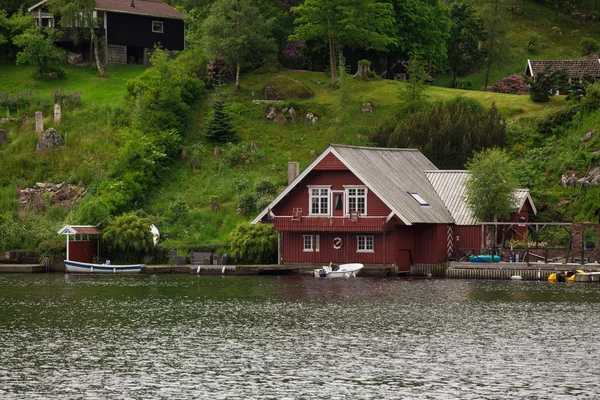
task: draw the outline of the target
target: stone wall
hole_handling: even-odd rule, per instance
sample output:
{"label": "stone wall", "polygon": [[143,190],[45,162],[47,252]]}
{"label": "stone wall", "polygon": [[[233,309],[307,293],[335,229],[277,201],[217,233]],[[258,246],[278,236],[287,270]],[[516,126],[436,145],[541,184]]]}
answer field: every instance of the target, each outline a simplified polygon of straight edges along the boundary
{"label": "stone wall", "polygon": [[127,64],[127,47],[120,45],[108,45],[107,48],[108,60],[108,64],[110,65]]}

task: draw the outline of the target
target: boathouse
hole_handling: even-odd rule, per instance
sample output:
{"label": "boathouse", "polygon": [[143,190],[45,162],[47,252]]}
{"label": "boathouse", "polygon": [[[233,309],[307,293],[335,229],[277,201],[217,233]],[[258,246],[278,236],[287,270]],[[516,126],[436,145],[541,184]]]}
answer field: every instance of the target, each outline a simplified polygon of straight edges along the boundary
{"label": "boathouse", "polygon": [[[278,264],[311,264],[359,262],[368,265],[396,266],[399,272],[408,272],[413,267],[425,267],[444,263],[452,258],[460,235],[476,248],[482,247],[482,227],[470,214],[463,200],[466,171],[441,171],[418,150],[360,147],[341,145],[330,145],[319,157],[290,183],[287,188],[251,222],[273,223],[273,227],[278,233]],[[517,221],[535,210],[527,190],[522,188],[520,198],[512,217]]]}
{"label": "boathouse", "polygon": [[66,258],[67,260],[92,263],[99,254],[99,243],[101,232],[100,226],[89,226],[65,225],[56,233],[66,236]]}

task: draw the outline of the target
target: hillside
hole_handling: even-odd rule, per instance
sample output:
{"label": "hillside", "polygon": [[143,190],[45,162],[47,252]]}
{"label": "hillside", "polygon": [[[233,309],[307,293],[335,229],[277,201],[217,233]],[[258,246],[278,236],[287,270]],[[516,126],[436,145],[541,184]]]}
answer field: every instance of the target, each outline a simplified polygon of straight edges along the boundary
{"label": "hillside", "polygon": [[[348,86],[349,104],[340,107],[341,90],[330,88],[325,73],[294,70],[275,70],[242,74],[242,91],[236,94],[230,81],[224,88],[241,141],[236,145],[213,145],[203,135],[213,90],[190,110],[180,155],[160,175],[141,201],[132,205],[156,224],[162,232],[161,250],[163,255],[173,251],[186,253],[191,249],[226,252],[229,232],[239,223],[250,219],[274,194],[255,196],[256,186],[273,185],[276,191],[286,186],[287,162],[298,161],[303,169],[330,143],[370,145],[369,137],[378,125],[394,116],[401,105],[397,91],[406,83],[384,80],[361,82],[350,80]],[[63,108],[63,120],[58,129],[65,138],[65,145],[52,152],[37,154],[33,108],[18,104],[11,109],[0,107],[0,115],[18,120],[0,123],[0,128],[8,131],[8,143],[0,145],[0,250],[36,249],[43,240],[56,238],[55,231],[65,223],[74,223],[77,207],[61,207],[48,201],[35,207],[20,208],[14,191],[34,186],[37,182],[68,183],[87,189],[87,197],[93,197],[100,183],[109,177],[119,154],[130,138],[130,117],[134,105],[126,100],[125,82],[140,75],[146,69],[138,66],[109,67],[110,79],[100,78],[92,67],[66,67],[66,80],[32,80],[33,68],[1,65],[0,94],[34,99],[47,116],[51,113],[50,96],[60,89],[63,95],[76,97],[71,105]],[[562,188],[559,180],[564,172],[580,177],[597,165],[600,157],[592,152],[600,148],[598,138],[583,143],[580,138],[600,121],[600,113],[579,114],[572,120],[558,121],[548,133],[539,134],[537,121],[546,119],[567,104],[564,96],[555,96],[547,103],[534,103],[526,96],[447,88],[448,77],[440,75],[426,93],[428,102],[446,101],[459,97],[475,99],[486,107],[495,105],[508,122],[508,149],[518,165],[522,185],[531,188],[542,219],[565,220],[591,220],[600,201],[600,190],[596,187]],[[561,15],[557,21],[551,9],[528,2],[526,12],[509,14],[511,51],[502,67],[492,70],[491,84],[500,77],[522,72],[527,58],[577,58],[580,54],[578,43],[582,35],[598,35],[599,23],[582,23]],[[263,99],[264,86],[276,75],[284,75],[299,80],[314,92],[311,99],[283,102],[278,108],[295,108],[296,119],[281,124],[266,118],[269,104],[252,102]],[[483,86],[482,70],[462,79],[471,81],[474,87]],[[373,104],[373,113],[361,113],[361,103]],[[319,117],[314,125],[304,118],[309,112]],[[45,127],[52,126],[52,118],[46,116]],[[535,46],[527,46],[532,37],[537,37]],[[564,34],[555,35],[557,22]],[[218,203],[218,211],[210,207]]]}

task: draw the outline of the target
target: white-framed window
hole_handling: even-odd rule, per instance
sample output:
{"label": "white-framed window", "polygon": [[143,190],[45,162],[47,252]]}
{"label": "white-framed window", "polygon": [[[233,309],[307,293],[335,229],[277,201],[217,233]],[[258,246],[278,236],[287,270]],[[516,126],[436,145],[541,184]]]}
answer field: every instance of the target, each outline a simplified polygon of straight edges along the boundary
{"label": "white-framed window", "polygon": [[370,235],[361,235],[357,236],[357,252],[374,252],[374,236]]}
{"label": "white-framed window", "polygon": [[346,209],[346,213],[349,214],[354,211],[357,211],[366,216],[367,206],[367,189],[364,187],[347,187],[346,190],[347,205]]}
{"label": "white-framed window", "polygon": [[329,187],[309,187],[309,192],[310,202],[309,207],[311,215],[329,215]]}
{"label": "white-framed window", "polygon": [[303,235],[303,251],[306,252],[319,252],[320,250],[320,236],[318,235]]}
{"label": "white-framed window", "polygon": [[152,32],[155,33],[163,33],[164,31],[164,25],[162,21],[152,21]]}

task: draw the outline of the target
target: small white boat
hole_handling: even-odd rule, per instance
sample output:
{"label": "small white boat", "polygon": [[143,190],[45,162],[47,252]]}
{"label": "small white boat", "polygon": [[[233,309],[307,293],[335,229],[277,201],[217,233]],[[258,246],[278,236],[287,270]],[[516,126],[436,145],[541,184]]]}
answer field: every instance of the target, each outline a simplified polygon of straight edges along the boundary
{"label": "small white boat", "polygon": [[346,264],[327,266],[323,266],[322,268],[316,269],[312,272],[314,277],[343,277],[347,278],[352,277],[356,277],[358,273],[364,266],[363,264],[359,263],[350,263]]}
{"label": "small white boat", "polygon": [[101,264],[79,262],[77,261],[64,260],[67,271],[73,273],[89,273],[112,274],[126,274],[139,273],[146,266],[143,264],[121,265]]}

